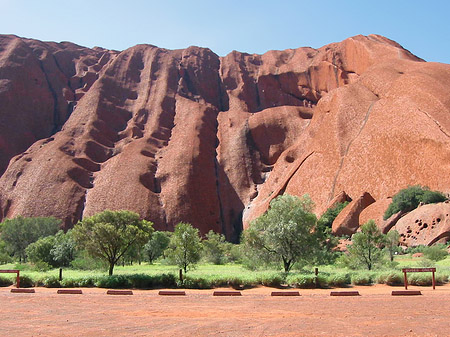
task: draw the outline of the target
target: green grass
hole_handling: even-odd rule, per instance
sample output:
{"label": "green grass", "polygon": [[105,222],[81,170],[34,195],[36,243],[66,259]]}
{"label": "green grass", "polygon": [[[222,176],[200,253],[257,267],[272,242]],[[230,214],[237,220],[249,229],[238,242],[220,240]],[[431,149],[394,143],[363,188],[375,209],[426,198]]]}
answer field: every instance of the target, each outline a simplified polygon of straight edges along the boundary
{"label": "green grass", "polygon": [[[238,264],[215,265],[209,264],[201,264],[184,275],[185,281],[183,285],[178,281],[179,269],[175,266],[158,263],[153,264],[143,263],[124,266],[115,266],[114,271],[115,277],[108,279],[106,270],[76,270],[68,268],[63,268],[63,279],[62,286],[110,286],[125,287],[129,285],[144,288],[158,287],[165,280],[169,282],[170,286],[176,286],[171,280],[178,282],[178,287],[195,288],[211,288],[225,286],[230,286],[238,288],[244,288],[262,285],[277,287],[284,286],[315,287],[314,267],[309,267],[302,270],[293,270],[287,275],[280,270],[271,269],[251,271]],[[372,271],[364,270],[351,270],[333,265],[319,266],[319,278],[318,287],[332,286],[366,285],[377,283],[389,283],[396,284],[400,283],[401,269],[407,267],[420,267],[424,262],[429,263],[423,258],[413,258],[409,255],[400,255],[395,257],[395,262],[399,264],[395,268],[381,267]],[[19,266],[21,270],[20,274],[29,278],[39,285],[48,286],[58,286],[59,269],[53,269],[45,272],[33,270],[27,265]],[[434,263],[437,269],[436,277],[442,283],[447,282],[450,275],[450,256],[445,259]],[[429,283],[428,276],[413,276],[412,280],[419,285],[425,285]],[[17,269],[15,264],[0,265],[0,269]],[[0,274],[1,278],[15,279],[15,274]]]}

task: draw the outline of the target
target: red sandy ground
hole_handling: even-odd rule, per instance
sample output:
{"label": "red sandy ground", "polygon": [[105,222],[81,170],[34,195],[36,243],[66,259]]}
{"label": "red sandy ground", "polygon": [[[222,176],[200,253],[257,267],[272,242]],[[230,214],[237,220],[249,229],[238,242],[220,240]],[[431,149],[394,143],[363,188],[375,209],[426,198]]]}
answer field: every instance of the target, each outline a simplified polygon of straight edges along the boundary
{"label": "red sandy ground", "polygon": [[349,290],[359,290],[361,297],[329,297],[330,289],[299,289],[301,297],[271,297],[270,293],[275,289],[262,287],[242,291],[242,297],[212,297],[213,290],[186,290],[187,296],[179,297],[158,296],[158,290],[134,290],[133,296],[118,296],[106,295],[106,289],[84,288],[83,295],[57,295],[56,289],[36,288],[36,294],[10,294],[10,288],[0,288],[0,336],[182,336],[450,336],[449,320],[450,285],[440,286],[434,291],[429,287],[408,287],[414,290],[422,290],[422,296],[392,297],[390,291],[403,288],[376,285],[368,287],[354,287]]}

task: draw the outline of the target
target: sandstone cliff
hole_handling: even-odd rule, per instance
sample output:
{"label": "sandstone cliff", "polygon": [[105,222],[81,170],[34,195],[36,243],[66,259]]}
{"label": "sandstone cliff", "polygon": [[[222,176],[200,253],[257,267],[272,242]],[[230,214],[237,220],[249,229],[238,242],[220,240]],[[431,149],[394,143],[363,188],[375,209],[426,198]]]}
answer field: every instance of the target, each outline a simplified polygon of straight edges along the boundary
{"label": "sandstone cliff", "polygon": [[358,36],[317,49],[303,48],[252,55],[235,52],[221,58],[208,49],[193,47],[182,50],[167,50],[148,45],[139,45],[120,52],[100,48],[88,49],[69,43],[49,43],[9,36],[0,36],[0,202],[0,219],[17,216],[55,216],[63,219],[66,229],[83,217],[105,209],[129,209],[154,222],[158,229],[171,229],[179,221],[190,221],[204,233],[212,229],[226,234],[229,239],[236,240],[243,226],[263,212],[272,198],[283,193],[301,195],[308,192],[316,204],[316,213],[321,214],[343,190],[349,198],[356,199],[368,192],[375,200],[386,198],[410,184],[420,184],[446,192],[450,191],[450,65],[423,62],[396,43],[381,36]]}

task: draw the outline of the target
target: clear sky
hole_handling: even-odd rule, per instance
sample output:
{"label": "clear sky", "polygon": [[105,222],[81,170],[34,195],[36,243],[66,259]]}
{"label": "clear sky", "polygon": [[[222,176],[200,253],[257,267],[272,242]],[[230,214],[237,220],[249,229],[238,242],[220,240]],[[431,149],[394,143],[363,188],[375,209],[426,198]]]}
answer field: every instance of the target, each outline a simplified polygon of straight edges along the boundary
{"label": "clear sky", "polygon": [[278,50],[308,46],[316,48],[356,35],[380,34],[396,41],[416,55],[428,61],[450,63],[450,0],[381,0],[299,1],[231,0],[226,1],[206,0],[80,0],[76,1],[46,0],[0,0],[0,34],[10,34],[47,41],[69,41],[88,47],[99,46],[110,49],[123,50],[136,44],[145,43],[169,49],[185,48],[191,45],[207,47],[222,56],[234,50],[251,53],[263,53],[272,49]]}

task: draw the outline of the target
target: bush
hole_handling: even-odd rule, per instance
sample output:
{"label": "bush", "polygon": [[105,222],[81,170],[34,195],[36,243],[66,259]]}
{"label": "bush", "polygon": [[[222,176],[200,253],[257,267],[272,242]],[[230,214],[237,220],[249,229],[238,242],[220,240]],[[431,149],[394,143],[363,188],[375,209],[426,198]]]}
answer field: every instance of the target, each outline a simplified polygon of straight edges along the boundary
{"label": "bush", "polygon": [[[51,288],[57,288],[61,287],[61,285],[58,277],[52,276],[50,277],[48,277],[43,280],[42,280],[42,284],[44,287]],[[41,284],[41,282],[38,281],[39,284]]]}
{"label": "bush", "polygon": [[164,288],[171,288],[176,287],[176,279],[174,274],[147,275],[145,274],[132,274],[127,276],[133,288],[141,289]]}
{"label": "bush", "polygon": [[430,260],[426,258],[422,258],[424,259],[419,260],[416,267],[427,268],[435,267],[435,262]]}
{"label": "bush", "polygon": [[13,284],[13,283],[12,279],[6,277],[0,276],[0,287],[7,287]]}
{"label": "bush", "polygon": [[98,278],[93,276],[86,276],[79,279],[77,281],[78,287],[94,287],[96,283]]}
{"label": "bush", "polygon": [[348,285],[351,283],[351,279],[349,274],[345,273],[335,273],[337,274],[332,274],[328,276],[327,281],[328,285],[334,287],[343,287]]}
{"label": "bush", "polygon": [[417,245],[419,246],[415,246],[407,247],[404,252],[406,254],[412,254],[410,255],[417,253],[423,253],[424,251],[427,247],[426,245]]}
{"label": "bush", "polygon": [[[316,288],[316,276],[313,274],[300,274],[296,275],[288,275],[285,282],[292,286],[299,288]],[[321,288],[325,288],[327,285],[327,276],[325,275],[320,275],[320,273],[317,277],[317,287]]]}
{"label": "bush", "polygon": [[74,279],[64,279],[60,282],[60,286],[64,288],[71,288],[80,287],[78,280]]}
{"label": "bush", "polygon": [[380,284],[386,284],[392,286],[404,285],[404,278],[402,273],[398,272],[389,272],[387,273],[382,273],[378,274],[376,278],[376,282]]}
{"label": "bush", "polygon": [[31,277],[24,275],[23,275],[19,277],[20,283],[20,287],[23,288],[27,288],[36,286],[34,281]]}
{"label": "bush", "polygon": [[103,276],[98,278],[95,283],[95,286],[101,288],[109,288],[116,289],[127,288],[131,288],[132,285],[129,279],[126,275],[109,275],[107,276]]}
{"label": "bush", "polygon": [[186,276],[183,282],[179,281],[177,282],[177,286],[181,288],[192,289],[209,289],[214,288],[214,283],[210,280],[200,277],[196,277]]}
{"label": "bush", "polygon": [[285,281],[285,275],[283,275],[279,273],[264,273],[258,277],[258,283],[259,283],[264,286],[273,287],[280,287]]}
{"label": "bush", "polygon": [[[408,284],[412,285],[423,286],[431,286],[432,284],[432,277],[431,273],[410,273],[412,274],[408,274]],[[448,279],[446,275],[444,275],[438,274],[440,275],[435,275],[435,281],[437,285],[443,284],[448,281],[446,280]]]}
{"label": "bush", "polygon": [[372,283],[373,276],[369,273],[356,273],[351,275],[351,284],[356,285],[371,285]]}
{"label": "bush", "polygon": [[419,185],[411,186],[406,188],[399,191],[393,198],[391,203],[383,216],[384,220],[388,219],[391,216],[399,211],[406,212],[410,211],[418,207],[419,203],[422,202],[426,204],[431,203],[443,202],[447,199],[441,192],[435,191],[430,191],[427,187],[423,187]]}
{"label": "bush", "polygon": [[425,248],[423,252],[425,257],[430,260],[435,261],[439,261],[445,259],[448,255],[448,253],[446,249],[446,246],[442,244],[438,245],[436,245],[430,246]]}

